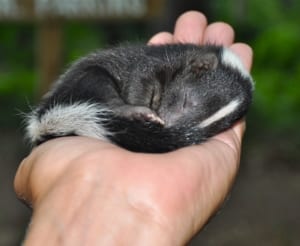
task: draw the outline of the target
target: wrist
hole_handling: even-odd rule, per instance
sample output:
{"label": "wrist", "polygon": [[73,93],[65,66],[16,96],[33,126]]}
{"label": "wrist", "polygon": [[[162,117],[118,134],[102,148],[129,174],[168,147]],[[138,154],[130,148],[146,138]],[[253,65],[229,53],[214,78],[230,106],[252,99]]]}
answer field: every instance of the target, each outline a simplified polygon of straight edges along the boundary
{"label": "wrist", "polygon": [[[63,203],[63,207],[58,203],[54,204],[46,199],[42,201],[34,208],[34,212],[30,226],[23,246],[56,245],[76,246],[89,245],[105,245],[109,246],[120,245],[140,246],[138,245],[149,246],[156,245],[158,246],[179,245],[184,245],[184,240],[180,240],[180,236],[174,234],[163,225],[156,223],[151,219],[137,211],[130,209],[121,209],[110,211],[111,204],[102,204],[102,208],[91,211],[89,206],[83,205],[78,207],[74,206],[67,209]],[[118,211],[123,211],[122,215]]]}
{"label": "wrist", "polygon": [[80,170],[86,173],[78,175],[71,172],[57,181],[47,192],[36,199],[33,205],[33,215],[24,245],[36,246],[37,245],[70,245],[74,246],[91,245],[141,245],[148,246],[156,245],[160,246],[169,245],[184,245],[184,240],[180,241],[181,237],[174,235],[175,231],[168,223],[161,223],[157,216],[151,209],[143,205],[134,206],[130,203],[126,192],[122,192],[120,187],[115,187],[103,181],[91,177],[91,171],[86,171]]}

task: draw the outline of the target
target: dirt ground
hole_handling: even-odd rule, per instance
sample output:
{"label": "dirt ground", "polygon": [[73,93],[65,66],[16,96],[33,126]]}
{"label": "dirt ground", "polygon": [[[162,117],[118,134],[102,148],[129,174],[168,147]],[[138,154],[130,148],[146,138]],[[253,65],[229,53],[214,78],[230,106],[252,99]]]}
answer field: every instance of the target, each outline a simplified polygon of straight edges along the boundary
{"label": "dirt ground", "polygon": [[[272,246],[300,246],[300,157],[298,136],[291,136],[280,141],[276,140],[281,136],[263,137],[250,137],[246,137],[239,176],[225,205],[206,227],[199,233],[189,245],[224,246],[251,246],[255,245]],[[30,211],[15,196],[12,185],[14,176],[18,163],[26,153],[20,130],[2,129],[0,133],[0,192],[1,196],[0,211],[0,246],[9,246],[20,245],[30,217]]]}

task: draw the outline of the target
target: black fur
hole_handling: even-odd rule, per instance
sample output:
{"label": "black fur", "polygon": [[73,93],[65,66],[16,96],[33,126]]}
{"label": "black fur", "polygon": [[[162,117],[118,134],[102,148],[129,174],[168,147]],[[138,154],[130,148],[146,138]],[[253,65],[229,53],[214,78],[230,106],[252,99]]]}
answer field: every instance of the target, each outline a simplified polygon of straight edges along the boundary
{"label": "black fur", "polygon": [[[228,128],[239,119],[245,115],[251,102],[253,85],[251,77],[243,74],[239,69],[222,62],[223,47],[215,46],[197,46],[189,44],[177,44],[172,45],[148,46],[144,45],[120,47],[96,52],[78,61],[58,79],[53,88],[43,100],[30,117],[40,121],[47,111],[57,105],[70,105],[80,102],[94,103],[110,110],[104,115],[99,116],[99,124],[106,129],[108,134],[104,137],[117,144],[132,151],[143,152],[167,152],[188,145],[200,143],[210,137]],[[231,102],[234,98],[238,98],[240,103],[236,110],[225,117],[203,128],[199,127],[200,123],[212,115],[221,108]],[[36,139],[30,138],[34,145],[52,138],[67,135],[78,135],[76,131],[64,132],[44,134]],[[102,122],[105,117],[105,124]]]}

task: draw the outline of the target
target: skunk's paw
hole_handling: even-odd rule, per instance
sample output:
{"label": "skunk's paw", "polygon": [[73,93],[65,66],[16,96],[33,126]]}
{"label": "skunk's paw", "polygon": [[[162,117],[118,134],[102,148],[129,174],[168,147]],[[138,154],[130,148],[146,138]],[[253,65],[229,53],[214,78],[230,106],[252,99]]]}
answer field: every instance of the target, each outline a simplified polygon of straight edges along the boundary
{"label": "skunk's paw", "polygon": [[150,122],[161,125],[164,125],[164,121],[153,111],[149,108],[144,106],[136,106],[126,105],[119,108],[114,112],[116,112],[118,116],[128,118],[126,119],[132,120],[136,120]]}

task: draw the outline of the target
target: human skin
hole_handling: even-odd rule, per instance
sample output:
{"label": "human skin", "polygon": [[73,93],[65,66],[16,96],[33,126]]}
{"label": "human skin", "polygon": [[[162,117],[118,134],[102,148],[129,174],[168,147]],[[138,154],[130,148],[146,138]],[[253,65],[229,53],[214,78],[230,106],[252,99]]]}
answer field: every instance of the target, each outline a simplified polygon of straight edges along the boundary
{"label": "human skin", "polygon": [[[200,145],[188,147],[164,154],[151,154],[133,153],[107,142],[85,137],[67,137],[51,140],[37,147],[22,161],[15,178],[15,190],[18,196],[29,204],[34,210],[24,244],[32,246],[39,245],[138,245],[184,245],[200,230],[223,202],[231,187],[238,170],[242,138],[246,122],[240,121],[231,128]],[[205,17],[202,13],[191,11],[185,13],[178,18],[173,33],[161,32],[150,39],[149,45],[175,42],[201,44],[210,43],[226,45],[240,57],[246,69],[250,70],[252,59],[252,50],[248,45],[241,43],[233,43],[234,31],[228,24],[219,22],[208,25]]]}

